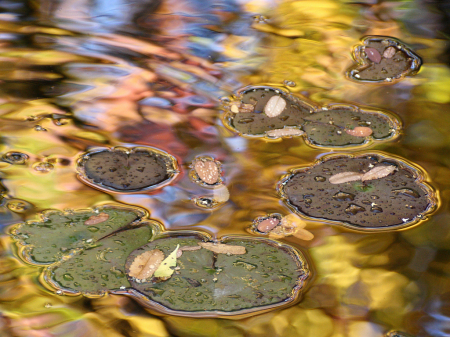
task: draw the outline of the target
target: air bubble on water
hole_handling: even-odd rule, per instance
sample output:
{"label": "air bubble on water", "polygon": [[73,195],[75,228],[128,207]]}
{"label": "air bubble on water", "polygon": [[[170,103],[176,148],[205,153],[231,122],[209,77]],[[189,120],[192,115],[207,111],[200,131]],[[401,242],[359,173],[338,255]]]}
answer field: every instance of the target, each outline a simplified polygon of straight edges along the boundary
{"label": "air bubble on water", "polygon": [[37,164],[33,165],[33,169],[39,172],[43,173],[47,173],[53,170],[54,168],[55,167],[51,164],[47,162],[41,162],[39,163],[35,163]]}
{"label": "air bubble on water", "polygon": [[26,163],[29,158],[29,156],[23,153],[19,152],[7,152],[2,156],[2,160],[11,164],[21,165]]}
{"label": "air bubble on water", "polygon": [[296,85],[297,84],[293,81],[285,80],[284,79],[283,84],[289,87],[295,87]]}
{"label": "air bubble on water", "polygon": [[33,208],[33,207],[30,203],[23,201],[17,200],[11,199],[13,200],[8,200],[6,205],[8,209],[16,213],[23,213]]}

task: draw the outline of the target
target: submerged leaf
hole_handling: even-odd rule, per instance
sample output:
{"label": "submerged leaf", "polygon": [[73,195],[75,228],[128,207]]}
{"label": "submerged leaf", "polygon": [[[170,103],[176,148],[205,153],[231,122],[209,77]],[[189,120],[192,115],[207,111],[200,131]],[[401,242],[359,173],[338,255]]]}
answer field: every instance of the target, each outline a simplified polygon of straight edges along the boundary
{"label": "submerged leaf", "polygon": [[377,166],[372,169],[364,174],[362,175],[361,180],[363,181],[379,179],[387,176],[394,172],[394,171],[398,169],[396,167],[392,165],[387,165],[389,166]]}
{"label": "submerged leaf", "polygon": [[179,247],[179,245],[177,245],[177,246],[173,252],[169,254],[169,256],[161,262],[160,266],[157,268],[154,274],[155,277],[166,278],[170,278],[174,272],[174,267],[176,267],[177,258],[176,258]]}
{"label": "submerged leaf", "polygon": [[341,173],[335,174],[329,178],[329,182],[332,184],[339,184],[348,182],[361,180],[362,176],[363,175],[357,172],[343,172]]}
{"label": "submerged leaf", "polygon": [[164,255],[162,251],[158,249],[153,250],[144,252],[135,258],[129,269],[128,275],[131,277],[142,280],[150,278],[155,272],[158,268],[164,259]]}
{"label": "submerged leaf", "polygon": [[219,254],[224,254],[239,255],[247,253],[245,247],[241,246],[237,246],[218,243],[204,242],[200,242],[198,243],[201,247]]}
{"label": "submerged leaf", "polygon": [[109,218],[109,214],[103,212],[97,215],[94,215],[88,218],[84,223],[86,225],[93,225],[101,223],[107,221]]}

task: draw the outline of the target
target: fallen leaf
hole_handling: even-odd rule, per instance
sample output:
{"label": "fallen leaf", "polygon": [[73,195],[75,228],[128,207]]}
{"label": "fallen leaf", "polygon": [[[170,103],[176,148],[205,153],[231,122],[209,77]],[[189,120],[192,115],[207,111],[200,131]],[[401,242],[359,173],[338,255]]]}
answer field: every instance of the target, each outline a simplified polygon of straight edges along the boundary
{"label": "fallen leaf", "polygon": [[145,252],[137,256],[130,266],[128,275],[137,279],[142,280],[150,278],[155,272],[158,268],[164,259],[164,255],[162,251],[158,249],[153,249],[153,250]]}
{"label": "fallen leaf", "polygon": [[276,218],[267,218],[258,223],[257,228],[257,230],[263,233],[266,233],[270,231],[277,226],[280,222],[280,220]]}
{"label": "fallen leaf", "polygon": [[184,246],[180,247],[180,250],[185,251],[195,251],[200,249],[203,247],[197,246]]}
{"label": "fallen leaf", "polygon": [[373,132],[373,131],[371,128],[367,127],[362,127],[358,126],[353,129],[345,129],[345,132],[350,135],[358,137],[366,137],[370,136]]}
{"label": "fallen leaf", "polygon": [[177,245],[177,246],[173,252],[169,254],[169,256],[161,262],[161,263],[154,273],[154,276],[157,277],[167,279],[171,277],[174,272],[173,266],[174,267],[176,267],[177,258],[176,258],[179,247],[179,245]]}
{"label": "fallen leaf", "polygon": [[215,184],[219,179],[219,169],[217,165],[214,161],[209,161],[197,160],[194,165],[194,169],[200,179],[204,182],[208,184]]}
{"label": "fallen leaf", "polygon": [[381,62],[381,55],[378,51],[378,50],[374,48],[366,47],[364,50],[366,54],[368,59],[377,64]]}
{"label": "fallen leaf", "polygon": [[265,106],[264,109],[265,114],[269,117],[275,117],[281,114],[285,108],[286,106],[286,101],[280,96],[272,96],[268,101]]}
{"label": "fallen leaf", "polygon": [[274,138],[278,138],[292,136],[300,136],[304,134],[305,132],[299,129],[293,128],[285,128],[283,129],[278,129],[266,131],[266,135],[269,137]]}
{"label": "fallen leaf", "polygon": [[355,172],[341,172],[343,173],[338,173],[333,175],[329,178],[329,182],[333,184],[339,184],[354,181],[361,180],[362,176],[362,174]]}
{"label": "fallen leaf", "polygon": [[106,221],[109,219],[109,215],[106,213],[103,212],[97,215],[94,215],[88,218],[84,223],[86,225],[95,225]]}
{"label": "fallen leaf", "polygon": [[241,102],[237,101],[230,103],[230,111],[234,113],[249,113],[253,112],[255,107],[251,104],[245,104]]}
{"label": "fallen leaf", "polygon": [[383,53],[383,57],[388,59],[392,58],[395,54],[397,50],[396,49],[395,47],[391,46],[385,49]]}
{"label": "fallen leaf", "polygon": [[314,237],[314,235],[310,232],[304,229],[299,229],[292,235],[299,239],[309,241],[313,239]]}
{"label": "fallen leaf", "polygon": [[199,243],[198,243],[201,247],[214,252],[214,253],[225,254],[237,255],[241,255],[246,253],[246,250],[244,246],[228,245],[219,243],[201,242]]}
{"label": "fallen leaf", "polygon": [[362,175],[361,180],[363,181],[379,179],[387,176],[394,172],[397,168],[395,166],[391,165],[384,165],[382,166],[377,166]]}

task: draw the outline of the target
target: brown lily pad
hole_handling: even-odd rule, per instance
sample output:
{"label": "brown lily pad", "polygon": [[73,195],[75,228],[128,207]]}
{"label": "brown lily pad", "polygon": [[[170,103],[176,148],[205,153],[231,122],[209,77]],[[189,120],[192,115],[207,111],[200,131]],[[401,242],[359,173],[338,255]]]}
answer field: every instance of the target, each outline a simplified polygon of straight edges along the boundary
{"label": "brown lily pad", "polygon": [[[334,155],[326,156],[311,166],[294,170],[280,182],[278,188],[284,200],[293,210],[306,217],[337,222],[342,225],[356,229],[364,229],[381,230],[403,228],[418,222],[435,209],[437,201],[435,193],[423,180],[424,175],[420,169],[402,160],[387,157],[377,154],[365,154],[360,156],[342,155]],[[349,180],[345,173],[348,173]]]}
{"label": "brown lily pad", "polygon": [[178,172],[178,167],[176,159],[172,156],[160,150],[148,147],[141,147],[129,148],[117,147],[110,149],[98,149],[89,152],[83,155],[78,162],[78,167],[79,177],[83,182],[101,189],[120,192],[124,191],[129,192],[145,190],[158,188],[174,179]]}
{"label": "brown lily pad", "polygon": [[351,79],[356,81],[377,83],[380,82],[391,82],[400,80],[406,76],[413,75],[419,71],[422,61],[420,57],[400,41],[392,37],[374,36],[369,36],[362,39],[362,43],[354,47],[353,56],[357,64],[351,67],[347,72],[347,76]]}

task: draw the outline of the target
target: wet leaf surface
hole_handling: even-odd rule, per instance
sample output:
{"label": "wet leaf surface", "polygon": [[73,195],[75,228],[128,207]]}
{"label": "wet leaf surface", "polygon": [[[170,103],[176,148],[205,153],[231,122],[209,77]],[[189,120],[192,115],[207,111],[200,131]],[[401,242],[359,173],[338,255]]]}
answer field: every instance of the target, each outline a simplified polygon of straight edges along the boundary
{"label": "wet leaf surface", "polygon": [[[434,192],[425,184],[420,181],[423,174],[402,161],[383,157],[379,155],[364,155],[359,157],[343,156],[329,156],[312,166],[297,170],[282,181],[280,187],[285,201],[298,212],[308,217],[336,221],[356,229],[371,228],[379,229],[394,227],[403,227],[417,222],[427,213],[433,210],[436,203]],[[332,183],[332,177],[338,177],[353,172],[363,175],[372,172],[374,180],[366,181],[347,181],[343,180],[338,183]],[[317,177],[329,177],[329,179],[314,179]]]}
{"label": "wet leaf surface", "polygon": [[422,63],[420,57],[398,40],[390,37],[380,37],[370,36],[363,39],[361,45],[355,46],[353,54],[357,65],[350,68],[347,72],[347,76],[356,81],[379,82],[391,82],[395,80],[399,80],[406,76],[413,75],[418,72]]}
{"label": "wet leaf surface", "polygon": [[149,148],[139,148],[129,149],[117,148],[93,152],[85,154],[78,167],[82,180],[101,188],[117,191],[135,191],[158,187],[159,184],[166,182],[173,178],[176,173],[176,162],[173,157],[160,151],[153,150]]}
{"label": "wet leaf surface", "polygon": [[[208,249],[203,249],[192,251],[183,249],[183,254],[177,260],[177,266],[173,275],[166,281],[155,280],[150,283],[139,283],[129,279],[134,288],[154,302],[170,309],[172,313],[180,312],[194,312],[207,314],[212,311],[240,313],[247,309],[264,308],[271,305],[279,305],[293,300],[294,295],[302,286],[309,272],[304,262],[298,253],[288,246],[281,245],[269,240],[259,240],[252,238],[229,238],[214,246],[241,247],[246,253],[239,255],[226,254],[225,250],[217,253]],[[178,245],[193,247],[207,243],[203,241],[202,235],[194,235],[190,236],[172,233],[173,237],[164,237],[156,240],[134,251],[127,260],[127,268],[131,265],[132,261],[145,250],[159,249],[166,254],[173,251]]]}

